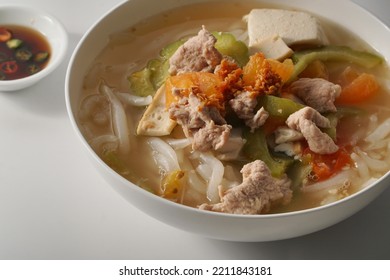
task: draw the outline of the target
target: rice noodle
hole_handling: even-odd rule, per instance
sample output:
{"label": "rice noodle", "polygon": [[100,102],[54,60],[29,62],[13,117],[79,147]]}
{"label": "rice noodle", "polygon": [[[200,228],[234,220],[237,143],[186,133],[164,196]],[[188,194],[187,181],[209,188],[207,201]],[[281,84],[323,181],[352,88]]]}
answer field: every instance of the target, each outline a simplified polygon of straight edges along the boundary
{"label": "rice noodle", "polygon": [[119,140],[119,150],[125,154],[129,153],[130,149],[129,130],[128,125],[127,118],[124,107],[120,101],[115,95],[111,89],[102,81],[99,86],[99,91],[106,96],[109,100],[111,104],[111,109],[113,129],[115,134]]}
{"label": "rice noodle", "polygon": [[241,180],[241,176],[239,176],[234,168],[230,165],[226,165],[225,168],[224,172],[223,185],[228,189],[233,187],[239,185]]}
{"label": "rice noodle", "polygon": [[238,183],[243,180],[240,172],[231,165],[227,164],[225,167],[225,172],[224,177],[229,180],[232,181],[234,181]]}
{"label": "rice noodle", "polygon": [[202,181],[198,174],[193,170],[191,170],[187,173],[188,175],[188,182],[191,187],[191,189],[195,190],[200,193],[202,194],[206,194],[207,185],[206,187],[205,181]]}
{"label": "rice noodle", "polygon": [[390,118],[388,119],[387,119],[382,123],[368,136],[365,139],[367,142],[374,143],[383,139],[389,135],[390,133]]}
{"label": "rice noodle", "polygon": [[219,202],[219,194],[218,187],[221,183],[223,178],[224,172],[224,167],[222,163],[210,153],[200,153],[200,158],[202,162],[196,169],[199,175],[208,183],[207,192],[207,197],[211,203],[215,203]]}
{"label": "rice noodle", "polygon": [[118,137],[117,137],[114,135],[102,135],[92,139],[89,143],[93,149],[97,150],[101,150],[103,148],[111,150],[116,150],[118,147],[118,141],[119,143]]}
{"label": "rice noodle", "polygon": [[177,156],[175,152],[169,144],[168,144],[163,140],[157,137],[150,137],[147,141],[153,151],[153,156],[155,160],[156,163],[163,172],[167,173],[175,171],[180,169]]}
{"label": "rice noodle", "polygon": [[375,183],[378,179],[379,178],[370,177],[372,178],[369,178],[366,182],[365,181],[361,187],[361,189],[363,189],[367,187],[371,184]]}
{"label": "rice noodle", "polygon": [[79,116],[80,120],[85,121],[92,121],[95,125],[103,126],[107,124],[110,120],[110,105],[107,97],[100,94],[91,94],[84,98],[81,103],[80,107]]}
{"label": "rice noodle", "polygon": [[350,180],[352,173],[353,172],[350,169],[342,171],[341,172],[327,180],[312,184],[303,186],[301,189],[302,192],[307,193],[315,192],[333,188],[345,185],[350,184]]}
{"label": "rice noodle", "polygon": [[222,148],[218,150],[218,154],[216,156],[219,160],[228,161],[232,160],[236,160],[239,156],[242,148],[246,142],[246,140],[241,137],[242,133],[240,129],[235,129],[231,132],[230,136],[225,144],[224,144]]}
{"label": "rice noodle", "polygon": [[372,143],[370,143],[366,149],[367,151],[376,150],[387,148],[389,142],[388,139],[386,139]]}
{"label": "rice noodle", "polygon": [[133,106],[145,106],[149,105],[152,101],[153,99],[151,95],[144,97],[139,96],[128,93],[122,92],[117,92],[116,94],[121,101],[125,104],[127,104]]}
{"label": "rice noodle", "polygon": [[363,180],[367,180],[369,177],[369,170],[367,165],[363,159],[358,155],[356,153],[352,153],[351,156],[351,158],[354,162],[360,176]]}
{"label": "rice noodle", "polygon": [[174,150],[183,149],[191,145],[191,139],[187,138],[177,139],[169,138],[165,140],[167,141],[167,142]]}
{"label": "rice noodle", "polygon": [[364,160],[367,165],[369,169],[374,170],[372,171],[383,172],[389,170],[389,166],[385,162],[381,160],[375,159],[369,156],[359,148],[355,148],[356,151],[360,157]]}

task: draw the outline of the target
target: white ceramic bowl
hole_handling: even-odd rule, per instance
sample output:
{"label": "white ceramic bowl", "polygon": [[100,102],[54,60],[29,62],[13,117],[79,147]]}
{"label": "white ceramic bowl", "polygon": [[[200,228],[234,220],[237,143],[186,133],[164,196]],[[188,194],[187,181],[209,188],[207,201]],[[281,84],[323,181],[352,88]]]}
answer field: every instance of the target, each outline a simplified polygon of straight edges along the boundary
{"label": "white ceramic bowl", "polygon": [[[173,203],[145,191],[121,177],[104,163],[95,153],[82,135],[75,119],[84,76],[94,59],[107,43],[107,39],[110,34],[124,29],[151,15],[185,4],[208,1],[204,0],[183,1],[171,0],[165,0],[163,6],[157,1],[130,0],[114,8],[99,20],[84,36],[77,47],[71,59],[67,73],[66,82],[66,99],[69,116],[76,133],[79,137],[93,163],[112,188],[119,192],[124,198],[147,214],[165,223],[183,230],[208,237],[219,239],[237,241],[265,241],[285,239],[300,236],[320,230],[335,224],[354,214],[375,199],[390,183],[389,173],[376,182],[363,190],[340,201],[325,206],[307,210],[280,214],[244,216],[225,214],[203,211]],[[322,16],[340,24],[366,41],[389,61],[390,57],[390,49],[387,44],[390,40],[390,34],[389,29],[372,15],[350,1],[338,1],[335,9],[333,1],[323,0],[276,0],[269,3],[303,9]],[[267,0],[259,0],[260,3],[267,3]],[[348,17],[344,14],[348,10]]]}
{"label": "white ceramic bowl", "polygon": [[53,16],[39,9],[23,5],[0,5],[0,25],[19,25],[31,28],[41,33],[47,40],[51,49],[50,58],[47,65],[40,71],[34,74],[24,78],[12,80],[0,80],[0,91],[16,91],[33,85],[56,69],[63,60],[65,56],[68,44],[68,36],[66,31],[62,24]]}

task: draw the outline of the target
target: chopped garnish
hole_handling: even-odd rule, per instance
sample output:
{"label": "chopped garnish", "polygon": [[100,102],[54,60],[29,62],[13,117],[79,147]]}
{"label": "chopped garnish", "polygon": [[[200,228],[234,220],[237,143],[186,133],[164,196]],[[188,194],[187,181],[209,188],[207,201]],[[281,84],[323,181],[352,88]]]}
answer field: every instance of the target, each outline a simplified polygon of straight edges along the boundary
{"label": "chopped garnish", "polygon": [[21,46],[23,42],[22,40],[18,39],[10,39],[12,40],[8,40],[6,43],[8,47],[8,48],[13,49],[15,49]]}
{"label": "chopped garnish", "polygon": [[27,70],[29,74],[34,74],[40,71],[41,70],[39,66],[35,64],[30,64],[29,66],[28,64]]}
{"label": "chopped garnish", "polygon": [[31,51],[30,51],[26,49],[20,49],[18,50],[17,50],[15,54],[15,58],[20,61],[27,61],[31,59],[32,55]]}
{"label": "chopped garnish", "polygon": [[45,51],[44,52],[40,52],[35,55],[34,57],[34,61],[37,62],[43,62],[48,59],[49,55],[49,53]]}
{"label": "chopped garnish", "polygon": [[0,69],[3,73],[7,74],[11,74],[15,73],[18,69],[18,65],[16,61],[5,61],[0,64]]}

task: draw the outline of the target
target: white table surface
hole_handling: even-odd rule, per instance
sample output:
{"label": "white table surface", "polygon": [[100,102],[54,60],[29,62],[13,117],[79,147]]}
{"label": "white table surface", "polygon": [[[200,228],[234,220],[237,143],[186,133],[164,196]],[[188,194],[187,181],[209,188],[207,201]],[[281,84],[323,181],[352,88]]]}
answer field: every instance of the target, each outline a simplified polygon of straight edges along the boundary
{"label": "white table surface", "polygon": [[[66,110],[64,98],[64,78],[70,56],[84,32],[109,9],[116,5],[121,0],[66,0],[0,0],[0,4],[13,3],[28,4],[43,8],[63,22],[69,33],[70,43],[66,60],[55,72],[35,86],[18,92],[10,93],[0,92],[0,259],[390,259],[390,188],[370,205],[352,217],[330,228],[305,236],[289,240],[261,243],[243,243],[212,240],[178,230],[153,219],[132,206],[112,190],[92,166],[70,124]],[[390,26],[390,0],[353,0],[358,4],[368,9]]]}

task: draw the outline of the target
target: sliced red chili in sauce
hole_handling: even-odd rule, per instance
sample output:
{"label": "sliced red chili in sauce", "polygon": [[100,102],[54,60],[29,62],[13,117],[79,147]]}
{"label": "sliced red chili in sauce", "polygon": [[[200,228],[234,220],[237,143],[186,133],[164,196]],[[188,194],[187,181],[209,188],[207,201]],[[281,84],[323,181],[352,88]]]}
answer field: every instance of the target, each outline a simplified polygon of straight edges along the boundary
{"label": "sliced red chili in sauce", "polygon": [[5,42],[9,40],[12,36],[12,34],[7,28],[1,27],[0,28],[0,42]]}
{"label": "sliced red chili in sauce", "polygon": [[0,68],[3,73],[8,74],[12,74],[18,71],[18,65],[16,61],[5,61],[0,64]]}

